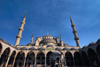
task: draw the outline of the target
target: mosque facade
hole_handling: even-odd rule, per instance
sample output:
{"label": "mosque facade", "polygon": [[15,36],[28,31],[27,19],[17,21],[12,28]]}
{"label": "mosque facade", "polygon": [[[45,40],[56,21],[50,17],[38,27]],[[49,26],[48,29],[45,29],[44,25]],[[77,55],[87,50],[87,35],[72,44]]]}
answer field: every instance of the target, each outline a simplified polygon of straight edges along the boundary
{"label": "mosque facade", "polygon": [[97,40],[97,42],[93,42],[88,45],[89,46],[84,46],[82,49],[79,42],[79,36],[78,38],[77,32],[75,28],[75,24],[74,24],[72,19],[70,15],[71,22],[71,26],[73,30],[74,38],[75,36],[74,40],[76,41],[76,45],[78,46],[70,46],[66,43],[63,42],[61,35],[60,34],[60,38],[58,37],[54,38],[54,37],[48,34],[43,36],[44,37],[37,37],[34,43],[33,42],[33,36],[32,34],[31,42],[24,46],[20,45],[19,44],[24,26],[26,17],[26,13],[25,15],[22,22],[21,21],[21,25],[19,29],[18,35],[16,37],[16,41],[14,46],[8,43],[7,41],[3,40],[0,38],[0,67],[100,67],[100,39]]}

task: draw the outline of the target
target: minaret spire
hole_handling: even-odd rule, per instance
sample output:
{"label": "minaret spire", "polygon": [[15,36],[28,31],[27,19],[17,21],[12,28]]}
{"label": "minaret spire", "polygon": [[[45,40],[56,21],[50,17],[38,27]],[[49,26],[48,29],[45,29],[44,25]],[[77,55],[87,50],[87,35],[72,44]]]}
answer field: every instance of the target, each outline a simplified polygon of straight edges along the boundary
{"label": "minaret spire", "polygon": [[79,37],[77,36],[77,32],[75,28],[75,24],[74,24],[72,19],[71,16],[70,14],[71,26],[73,30],[73,33],[75,38],[74,38],[78,47],[82,47],[80,46]]}
{"label": "minaret spire", "polygon": [[63,45],[63,43],[61,33],[60,34],[60,43],[62,47]]}
{"label": "minaret spire", "polygon": [[60,32],[60,39],[62,42],[62,37]]}
{"label": "minaret spire", "polygon": [[34,32],[32,35],[31,42],[32,44],[33,42],[33,36]]}
{"label": "minaret spire", "polygon": [[22,32],[24,29],[23,30],[25,23],[26,18],[27,10],[26,12],[21,23],[21,25],[19,29],[18,36],[17,34],[16,39],[15,46],[19,45],[20,40],[22,37]]}

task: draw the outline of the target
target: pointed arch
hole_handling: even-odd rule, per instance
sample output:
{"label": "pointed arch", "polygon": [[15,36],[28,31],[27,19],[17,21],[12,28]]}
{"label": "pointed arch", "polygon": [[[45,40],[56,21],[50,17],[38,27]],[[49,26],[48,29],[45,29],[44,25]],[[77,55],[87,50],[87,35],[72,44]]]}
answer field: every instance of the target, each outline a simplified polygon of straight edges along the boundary
{"label": "pointed arch", "polygon": [[96,66],[100,67],[100,63],[96,54],[93,49],[89,48],[88,50],[88,54],[92,67],[98,67]]}
{"label": "pointed arch", "polygon": [[27,66],[31,67],[29,66],[34,66],[35,60],[35,55],[31,50],[27,55],[26,60],[25,67],[29,67]]}
{"label": "pointed arch", "polygon": [[75,52],[74,55],[75,65],[78,66],[82,66],[82,59],[79,52]]}
{"label": "pointed arch", "polygon": [[8,57],[10,53],[10,48],[9,47],[5,49],[0,59],[0,65],[1,67],[5,67]]}
{"label": "pointed arch", "polygon": [[84,64],[84,66],[86,66],[90,67],[90,65],[88,57],[84,51],[82,51],[81,54]]}
{"label": "pointed arch", "polygon": [[43,52],[39,52],[37,55],[37,59],[36,57],[37,61],[37,65],[45,65],[45,54]]}
{"label": "pointed arch", "polygon": [[69,66],[73,66],[74,64],[73,58],[71,53],[70,52],[66,52],[65,55],[66,65]]}
{"label": "pointed arch", "polygon": [[24,65],[25,53],[22,51],[20,51],[17,55],[15,62],[14,67],[20,66],[20,67]]}
{"label": "pointed arch", "polygon": [[11,67],[13,65],[13,61],[15,57],[16,51],[13,51],[11,56],[10,57],[8,64],[8,67]]}
{"label": "pointed arch", "polygon": [[46,56],[46,62],[47,66],[50,66],[51,60],[52,51],[49,51]]}

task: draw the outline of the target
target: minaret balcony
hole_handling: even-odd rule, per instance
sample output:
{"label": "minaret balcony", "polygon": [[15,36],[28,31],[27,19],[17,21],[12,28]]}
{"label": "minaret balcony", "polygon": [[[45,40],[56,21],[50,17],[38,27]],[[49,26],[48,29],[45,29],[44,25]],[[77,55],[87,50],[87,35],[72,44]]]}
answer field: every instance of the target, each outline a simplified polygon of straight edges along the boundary
{"label": "minaret balcony", "polygon": [[23,31],[24,29],[20,27],[20,28],[18,29]]}
{"label": "minaret balcony", "polygon": [[16,38],[22,38],[22,36],[21,35],[17,35]]}

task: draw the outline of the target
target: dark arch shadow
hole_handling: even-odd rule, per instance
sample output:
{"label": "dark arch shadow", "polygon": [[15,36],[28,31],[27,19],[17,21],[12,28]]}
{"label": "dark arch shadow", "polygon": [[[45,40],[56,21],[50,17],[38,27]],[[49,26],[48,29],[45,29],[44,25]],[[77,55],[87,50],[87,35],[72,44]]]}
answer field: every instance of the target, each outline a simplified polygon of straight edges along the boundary
{"label": "dark arch shadow", "polygon": [[100,63],[96,54],[93,49],[89,48],[88,50],[88,54],[92,67],[100,67]]}
{"label": "dark arch shadow", "polygon": [[27,67],[34,66],[35,60],[35,55],[31,50],[27,55],[26,60],[25,67]]}
{"label": "dark arch shadow", "polygon": [[0,54],[2,51],[2,44],[0,42]]}
{"label": "dark arch shadow", "polygon": [[81,55],[83,60],[84,66],[89,67],[90,67],[89,59],[88,58],[85,52],[83,51],[82,50]]}
{"label": "dark arch shadow", "polygon": [[10,67],[14,64],[13,63],[15,57],[16,51],[13,51],[11,56],[10,57],[8,64],[8,67]]}
{"label": "dark arch shadow", "polygon": [[74,64],[73,58],[71,53],[70,52],[66,52],[65,55],[66,65],[69,66],[73,66]]}
{"label": "dark arch shadow", "polygon": [[97,53],[100,59],[100,45],[98,45],[96,49]]}
{"label": "dark arch shadow", "polygon": [[82,59],[79,52],[75,52],[74,55],[75,65],[78,66],[82,66]]}
{"label": "dark arch shadow", "polygon": [[37,59],[36,57],[37,61],[36,59],[37,62],[37,66],[38,65],[44,66],[45,64],[45,54],[41,52],[37,54]]}
{"label": "dark arch shadow", "polygon": [[20,66],[18,67],[23,67],[24,63],[25,55],[23,51],[20,51],[17,55],[14,66],[15,67]]}
{"label": "dark arch shadow", "polygon": [[1,67],[5,67],[8,57],[10,53],[10,48],[6,48],[3,53],[0,59],[0,65]]}

